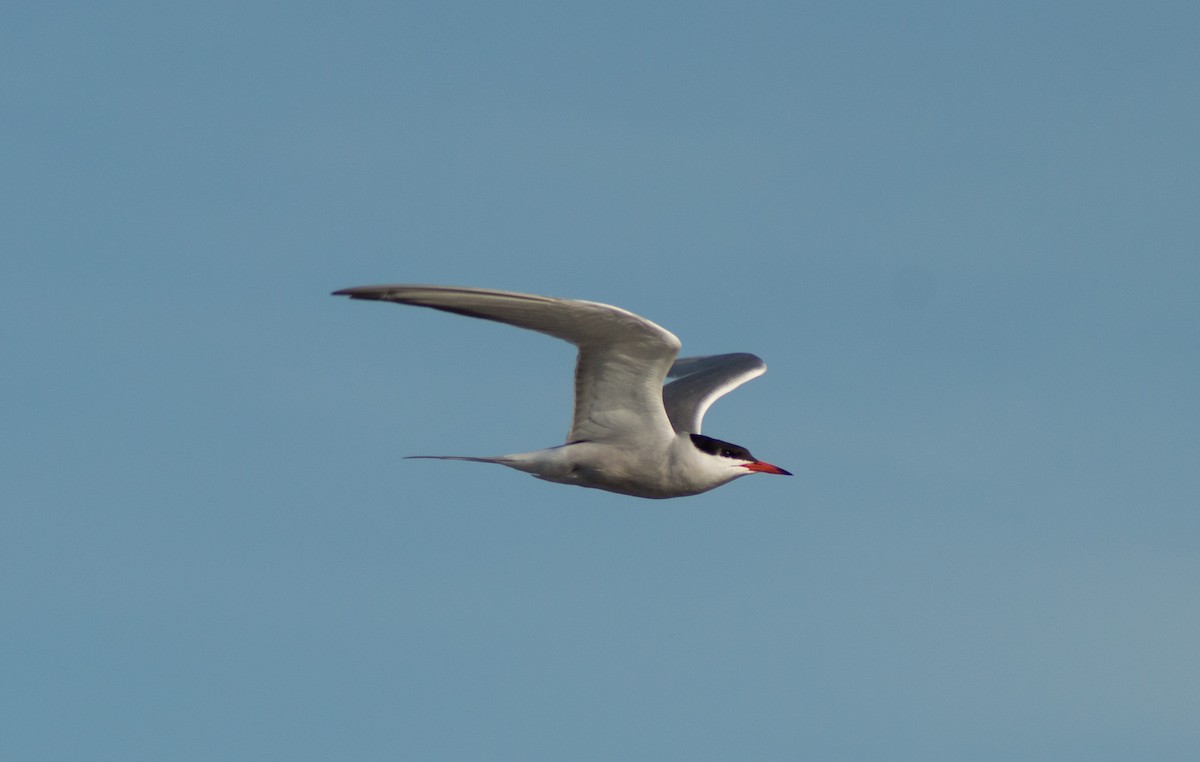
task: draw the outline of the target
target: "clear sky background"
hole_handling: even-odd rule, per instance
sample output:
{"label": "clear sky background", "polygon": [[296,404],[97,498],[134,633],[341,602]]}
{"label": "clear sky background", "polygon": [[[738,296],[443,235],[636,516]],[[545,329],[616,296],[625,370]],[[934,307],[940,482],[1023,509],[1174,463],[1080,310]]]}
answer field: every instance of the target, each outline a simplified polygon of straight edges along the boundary
{"label": "clear sky background", "polygon": [[[1200,6],[1193,2],[448,3],[6,3],[0,26],[0,428],[0,757],[16,760],[617,760],[1194,760],[1200,740]],[[400,460],[406,454],[498,454],[561,443],[569,420],[572,347],[537,335],[437,312],[330,298],[333,289],[382,281],[472,285],[590,299],[634,310],[676,332],[688,354],[755,351],[771,369],[712,408],[705,429],[797,474],[793,478],[751,477],[698,497],[656,502],[549,484],[490,465]]]}

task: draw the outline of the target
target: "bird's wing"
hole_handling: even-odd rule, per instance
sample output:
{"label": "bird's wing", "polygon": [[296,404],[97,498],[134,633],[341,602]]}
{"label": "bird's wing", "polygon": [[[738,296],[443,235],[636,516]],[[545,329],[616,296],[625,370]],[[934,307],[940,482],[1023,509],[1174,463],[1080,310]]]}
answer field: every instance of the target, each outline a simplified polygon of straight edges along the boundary
{"label": "bird's wing", "polygon": [[667,415],[675,431],[700,434],[703,416],[714,401],[744,383],[763,374],[766,370],[766,364],[755,355],[746,353],[733,353],[720,355],[679,358],[669,370],[668,377],[677,379],[663,386],[662,396]]}
{"label": "bird's wing", "polygon": [[652,322],[623,309],[599,303],[492,290],[438,286],[382,285],[348,288],[333,293],[357,299],[380,300],[427,307],[472,317],[496,321],[543,333],[575,344],[579,350],[576,367],[574,413],[567,441],[618,442],[673,437],[673,431],[663,406],[662,385],[681,344],[676,336]]}

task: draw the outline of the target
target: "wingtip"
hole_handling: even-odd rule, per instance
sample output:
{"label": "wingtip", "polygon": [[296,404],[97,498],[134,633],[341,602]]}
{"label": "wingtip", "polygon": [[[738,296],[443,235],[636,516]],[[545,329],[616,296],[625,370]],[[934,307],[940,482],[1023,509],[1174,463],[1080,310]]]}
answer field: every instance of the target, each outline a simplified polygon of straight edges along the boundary
{"label": "wingtip", "polygon": [[334,296],[344,296],[354,299],[364,299],[379,300],[384,298],[388,290],[386,287],[372,286],[364,286],[362,287],[351,287],[338,290],[331,293]]}

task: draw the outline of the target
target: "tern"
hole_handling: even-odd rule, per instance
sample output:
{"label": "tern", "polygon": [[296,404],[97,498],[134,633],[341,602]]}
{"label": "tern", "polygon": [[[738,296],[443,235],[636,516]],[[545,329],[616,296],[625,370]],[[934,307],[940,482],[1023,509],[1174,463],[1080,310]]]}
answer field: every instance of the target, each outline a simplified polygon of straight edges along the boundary
{"label": "tern", "polygon": [[751,473],[791,475],[788,471],[755,458],[746,448],[700,434],[703,415],[716,399],[766,371],[766,364],[754,354],[742,353],[676,358],[682,344],[674,334],[646,319],[621,308],[595,302],[475,288],[416,285],[375,285],[341,289],[332,295],[420,306],[534,330],[568,342],[579,348],[575,372],[574,414],[565,444],[529,452],[491,457],[447,456],[409,456],[500,464],[551,482],[605,490],[630,496],[661,499],[699,494]]}

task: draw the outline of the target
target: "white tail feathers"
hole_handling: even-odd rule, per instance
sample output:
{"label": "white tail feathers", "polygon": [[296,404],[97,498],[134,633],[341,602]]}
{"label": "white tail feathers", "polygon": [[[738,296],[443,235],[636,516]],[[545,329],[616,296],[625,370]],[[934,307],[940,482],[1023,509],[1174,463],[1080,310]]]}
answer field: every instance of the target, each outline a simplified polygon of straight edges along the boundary
{"label": "white tail feathers", "polygon": [[404,459],[429,459],[450,460],[489,463],[508,465],[506,457],[482,457],[460,456],[441,456],[419,455],[417,456],[405,456]]}
{"label": "white tail feathers", "polygon": [[497,464],[536,475],[541,473],[545,464],[537,457],[540,453],[522,453],[508,455],[489,457],[455,456],[407,456],[406,459],[430,459],[464,461]]}

